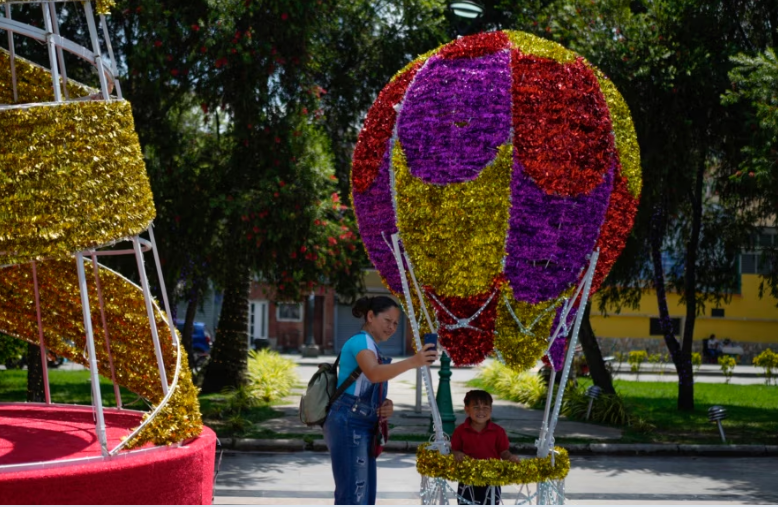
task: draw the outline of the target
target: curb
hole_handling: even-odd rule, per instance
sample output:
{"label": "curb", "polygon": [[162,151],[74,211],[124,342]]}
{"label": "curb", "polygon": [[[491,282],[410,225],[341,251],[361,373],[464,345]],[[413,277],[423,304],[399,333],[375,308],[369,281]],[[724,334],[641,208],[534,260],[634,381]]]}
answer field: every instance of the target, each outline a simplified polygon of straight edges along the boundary
{"label": "curb", "polygon": [[[641,456],[652,457],[675,456],[738,457],[778,457],[778,445],[696,445],[674,444],[623,444],[593,443],[591,444],[574,444],[562,445],[570,455],[599,456],[603,455],[622,456]],[[329,452],[323,439],[306,442],[302,439],[268,439],[220,438],[221,448],[228,451],[289,453],[309,451],[316,452]],[[423,442],[398,440],[390,440],[384,448],[384,452],[415,454],[417,447]],[[535,445],[528,443],[511,445],[511,452],[522,455],[533,455],[536,450]]]}

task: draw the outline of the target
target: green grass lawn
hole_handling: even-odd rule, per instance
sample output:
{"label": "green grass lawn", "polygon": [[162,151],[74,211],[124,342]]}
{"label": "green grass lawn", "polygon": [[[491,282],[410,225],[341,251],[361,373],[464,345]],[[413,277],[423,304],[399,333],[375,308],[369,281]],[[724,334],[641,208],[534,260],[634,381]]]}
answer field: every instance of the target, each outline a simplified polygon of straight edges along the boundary
{"label": "green grass lawn", "polygon": [[[645,382],[617,380],[613,384],[623,398],[630,414],[643,419],[657,428],[649,433],[638,433],[627,427],[622,441],[644,442],[713,444],[722,443],[716,424],[708,421],[707,409],[718,404],[727,410],[728,418],[722,422],[728,443],[778,445],[778,387],[763,385],[740,385],[705,383],[696,383],[694,387],[695,409],[692,413],[677,410],[677,384],[670,382]],[[588,379],[582,379],[581,384],[588,387],[592,382]]]}
{"label": "green grass lawn", "polygon": [[[241,420],[230,415],[220,416],[218,412],[226,406],[225,396],[221,394],[210,394],[199,397],[205,424],[214,429],[221,437],[242,436],[250,438],[261,438],[262,431],[254,429],[254,423],[278,417],[283,414],[267,404],[262,404],[242,410],[240,416]],[[61,370],[49,369],[49,379],[52,403],[92,405],[90,376],[88,370]],[[19,401],[26,401],[27,370],[0,370],[0,402]],[[147,410],[146,403],[133,393],[122,387],[120,391],[124,406],[134,409]],[[100,377],[101,393],[104,406],[109,407],[115,406],[113,386],[109,379]],[[282,436],[275,436],[272,438],[285,438]]]}
{"label": "green grass lawn", "polygon": [[[51,398],[53,403],[92,405],[90,374],[88,370],[64,370],[48,369]],[[0,402],[19,401],[26,401],[27,370],[0,370]],[[110,380],[100,376],[101,396],[104,406],[115,406],[115,400],[113,386]],[[145,410],[146,406],[144,402],[138,399],[138,396],[121,386],[120,393],[124,405],[131,404],[129,408]]]}

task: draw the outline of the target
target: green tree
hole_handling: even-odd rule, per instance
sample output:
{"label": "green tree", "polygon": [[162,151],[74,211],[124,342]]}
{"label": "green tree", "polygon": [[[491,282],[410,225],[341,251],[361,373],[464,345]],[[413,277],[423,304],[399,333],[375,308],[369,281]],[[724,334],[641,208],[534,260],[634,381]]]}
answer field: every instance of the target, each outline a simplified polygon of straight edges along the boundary
{"label": "green tree", "polygon": [[[756,196],[754,203],[755,213],[762,223],[766,223],[775,218],[775,211],[778,207],[778,93],[778,60],[774,47],[778,47],[778,20],[773,19],[774,32],[773,47],[767,47],[764,52],[750,56],[744,52],[732,57],[735,67],[729,74],[733,86],[723,94],[722,100],[725,105],[738,105],[747,107],[747,119],[745,131],[749,137],[748,143],[742,148],[743,159],[736,173],[730,177],[742,187],[744,192],[752,192]],[[763,248],[760,264],[770,266],[769,270],[759,274],[764,278],[759,292],[769,291],[773,297],[778,297],[778,244],[770,248]]]}
{"label": "green tree", "polygon": [[[729,178],[739,161],[740,151],[746,140],[740,134],[744,119],[742,112],[722,107],[719,96],[731,85],[727,74],[732,68],[729,58],[737,52],[773,37],[775,3],[665,1],[659,2],[613,0],[594,3],[578,1],[559,0],[543,8],[537,22],[545,34],[584,55],[614,80],[631,108],[639,140],[645,184],[635,230],[600,296],[601,306],[611,303],[635,305],[646,288],[656,289],[665,341],[679,376],[679,409],[693,410],[693,380],[691,354],[695,318],[707,302],[727,299],[736,281],[736,247],[743,245],[754,223],[750,205],[753,196],[741,191]],[[673,335],[665,294],[667,285],[681,292],[686,308],[686,318],[681,340]],[[669,273],[665,273],[662,256],[663,251],[680,260]]]}

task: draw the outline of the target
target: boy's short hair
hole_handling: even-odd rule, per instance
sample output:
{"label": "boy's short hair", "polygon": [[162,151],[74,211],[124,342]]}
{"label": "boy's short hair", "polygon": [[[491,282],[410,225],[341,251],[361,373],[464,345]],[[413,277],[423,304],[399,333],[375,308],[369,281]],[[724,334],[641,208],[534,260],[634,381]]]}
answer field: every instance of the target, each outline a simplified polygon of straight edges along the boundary
{"label": "boy's short hair", "polygon": [[480,402],[484,404],[493,405],[493,399],[491,394],[486,391],[482,390],[472,390],[466,393],[464,401],[465,406],[468,406],[472,403],[476,402]]}

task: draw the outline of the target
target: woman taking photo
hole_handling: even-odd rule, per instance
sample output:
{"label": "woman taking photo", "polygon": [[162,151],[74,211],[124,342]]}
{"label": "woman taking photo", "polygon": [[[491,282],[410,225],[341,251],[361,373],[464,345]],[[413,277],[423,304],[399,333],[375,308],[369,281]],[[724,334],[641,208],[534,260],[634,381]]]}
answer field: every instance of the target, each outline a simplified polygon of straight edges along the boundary
{"label": "woman taking photo", "polygon": [[323,428],[325,441],[330,452],[335,483],[335,505],[374,505],[376,498],[376,459],[372,451],[380,417],[387,418],[393,414],[393,402],[386,398],[389,380],[409,370],[433,363],[437,357],[437,350],[433,344],[424,345],[424,350],[407,359],[392,364],[390,359],[381,355],[379,344],[389,339],[396,331],[400,316],[399,306],[394,300],[386,296],[360,298],[353,306],[352,313],[356,318],[364,318],[362,330],[350,338],[342,347],[338,372],[338,386],[344,383],[358,366],[361,370],[361,374],[332,405]]}

